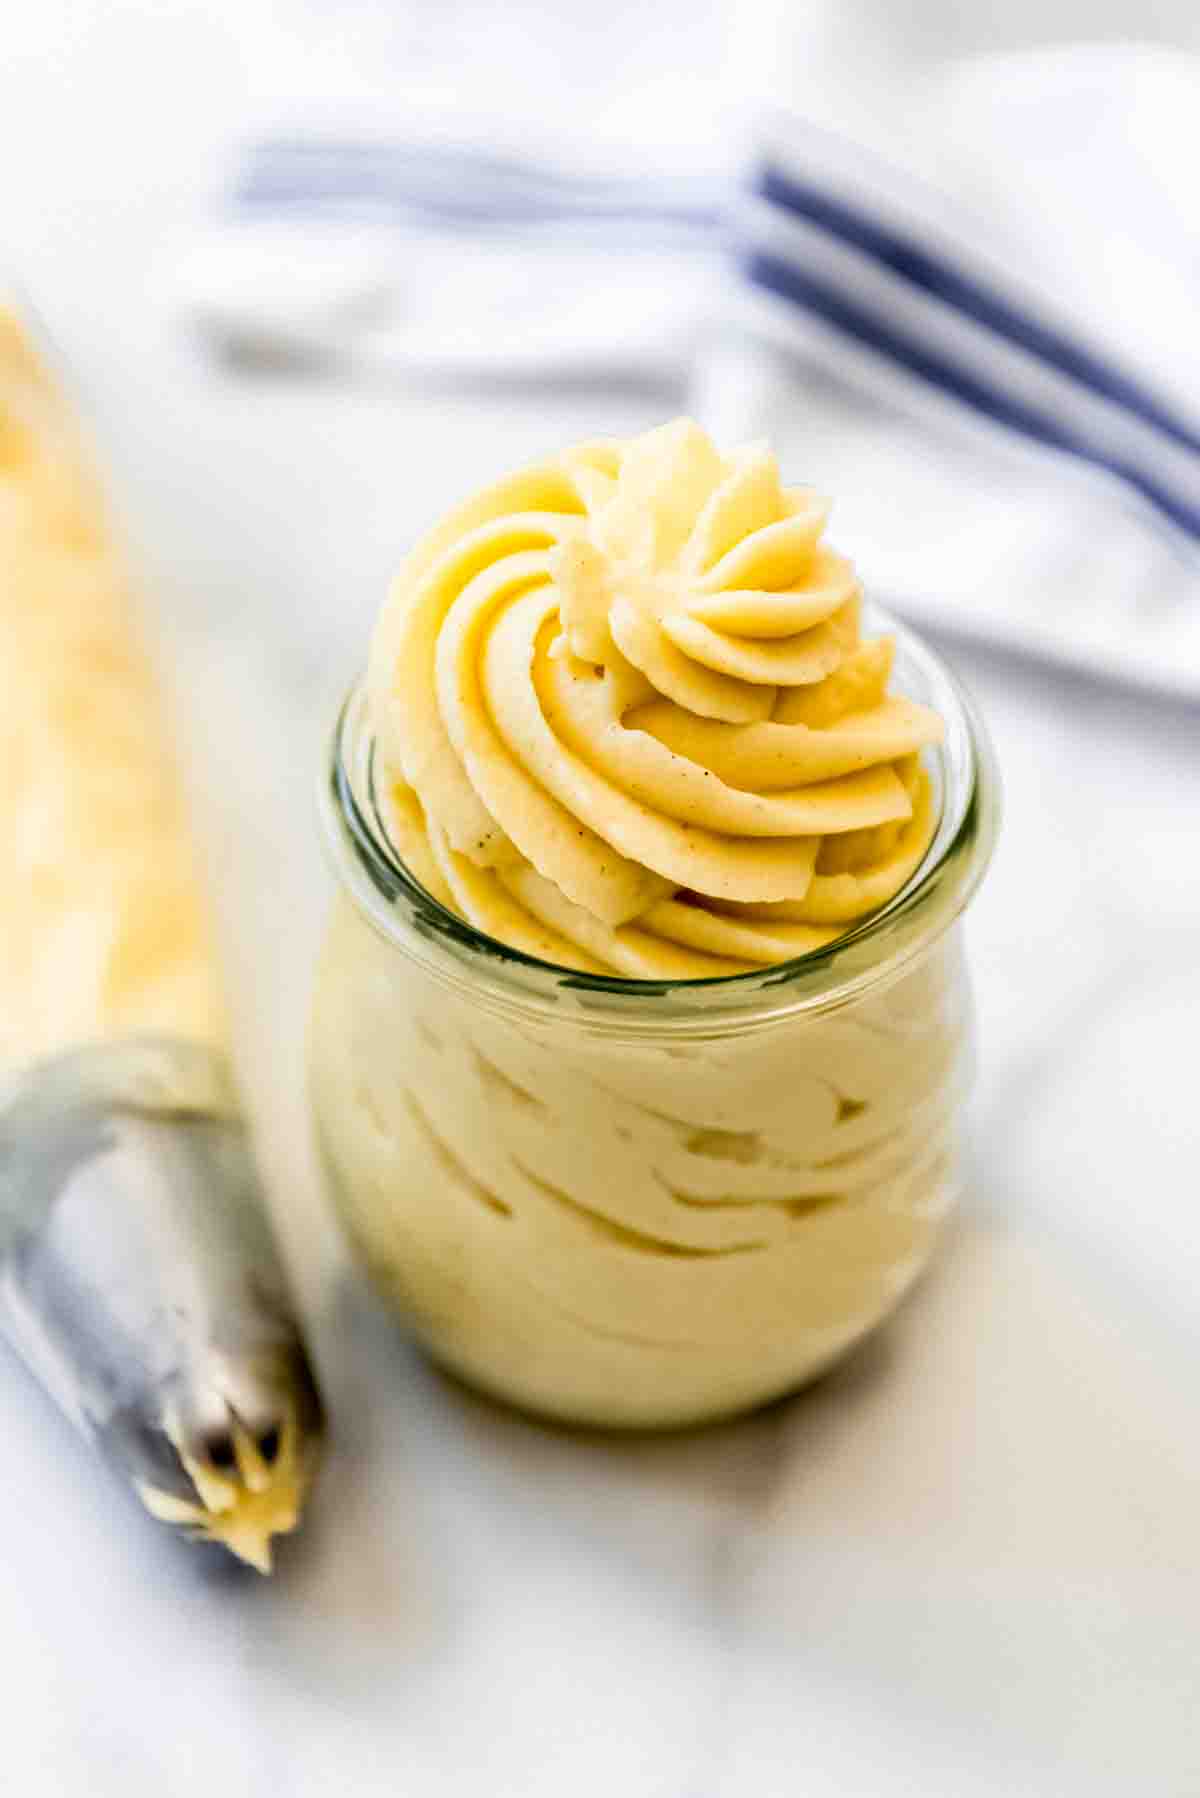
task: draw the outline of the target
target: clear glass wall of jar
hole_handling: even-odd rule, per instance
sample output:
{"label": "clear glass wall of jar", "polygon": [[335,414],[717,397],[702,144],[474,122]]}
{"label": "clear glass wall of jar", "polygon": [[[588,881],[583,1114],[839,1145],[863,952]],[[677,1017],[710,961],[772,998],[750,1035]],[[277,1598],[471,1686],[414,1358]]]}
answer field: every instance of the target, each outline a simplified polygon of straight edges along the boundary
{"label": "clear glass wall of jar", "polygon": [[347,1234],[379,1288],[434,1357],[468,1381],[523,1407],[562,1420],[618,1427],[677,1426],[723,1416],[769,1400],[814,1378],[888,1315],[926,1264],[957,1191],[957,1140],[971,1066],[972,1008],[957,921],[989,862],[998,814],[997,780],[985,734],[970,704],[941,662],[899,629],[896,688],[939,709],[947,724],[946,745],[932,757],[941,823],[922,868],[890,904],[823,950],[756,973],[718,981],[655,984],[585,976],[529,960],[450,915],[412,880],[390,845],[377,801],[375,752],[359,690],[341,711],[322,788],[322,811],[340,889],[318,972],[312,1027],[312,1091],[322,1149]]}

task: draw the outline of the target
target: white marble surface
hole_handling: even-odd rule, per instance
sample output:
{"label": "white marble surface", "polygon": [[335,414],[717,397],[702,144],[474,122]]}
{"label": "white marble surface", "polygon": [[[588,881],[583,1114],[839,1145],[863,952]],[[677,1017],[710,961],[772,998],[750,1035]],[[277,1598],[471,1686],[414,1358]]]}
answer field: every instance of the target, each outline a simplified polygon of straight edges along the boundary
{"label": "white marble surface", "polygon": [[164,249],[193,207],[227,123],[269,77],[272,6],[43,1],[12,23],[0,72],[7,250],[83,378],[152,596],[234,973],[238,1050],[280,1225],[302,1290],[337,1430],[312,1522],[269,1585],[213,1571],[158,1535],[96,1469],[11,1363],[1,1362],[0,1744],[5,1790],[35,1798],[498,1794],[624,1793],[628,1798],[1184,1794],[1200,1791],[1200,1322],[1200,1111],[1195,1096],[1200,980],[1200,718],[1000,663],[961,662],[989,712],[1008,786],[1006,835],[970,928],[984,1033],[972,1177],[963,1220],[935,1275],[885,1337],[811,1395],[735,1426],[676,1440],[618,1442],[547,1432],[450,1388],[417,1361],[346,1273],[311,1163],[302,1080],[306,981],[327,895],[310,800],[322,716],[355,666],[388,569],[420,520],[478,477],[579,430],[630,429],[659,415],[665,400],[593,391],[542,402],[217,374],[172,338],[153,286]]}

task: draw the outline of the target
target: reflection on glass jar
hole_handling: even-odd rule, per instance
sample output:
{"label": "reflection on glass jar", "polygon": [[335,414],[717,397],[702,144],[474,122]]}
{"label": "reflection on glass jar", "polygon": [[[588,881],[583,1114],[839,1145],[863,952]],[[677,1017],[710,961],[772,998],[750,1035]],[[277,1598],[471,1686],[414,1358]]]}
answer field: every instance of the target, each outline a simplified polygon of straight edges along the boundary
{"label": "reflection on glass jar", "polygon": [[996,780],[979,722],[941,664],[899,631],[898,687],[935,706],[948,722],[947,745],[930,760],[939,787],[940,827],[923,868],[889,906],[821,952],[737,979],[657,985],[569,973],[524,958],[446,913],[408,877],[388,843],[373,788],[374,752],[358,694],[340,718],[323,797],[341,889],[322,958],[313,1019],[313,1091],[321,1140],[347,1233],[380,1288],[432,1354],[465,1378],[518,1404],[562,1419],[613,1426],[679,1426],[762,1403],[814,1377],[882,1320],[925,1266],[957,1189],[956,1141],[971,1062],[971,1005],[956,920],[985,870],[996,828]]}

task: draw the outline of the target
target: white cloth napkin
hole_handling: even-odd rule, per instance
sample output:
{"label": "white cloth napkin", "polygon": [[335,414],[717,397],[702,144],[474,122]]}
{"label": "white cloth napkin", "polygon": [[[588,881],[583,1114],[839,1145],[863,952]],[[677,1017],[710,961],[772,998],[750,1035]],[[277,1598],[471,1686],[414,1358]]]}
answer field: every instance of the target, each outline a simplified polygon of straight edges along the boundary
{"label": "white cloth napkin", "polygon": [[769,434],[792,480],[809,480],[837,496],[833,535],[852,549],[872,593],[916,621],[1182,696],[1200,697],[1200,247],[1195,227],[1194,172],[1200,164],[1200,62],[1160,48],[1098,45],[945,59],[857,89],[831,130],[789,76],[790,105],[757,116],[752,154],[727,139],[708,159],[594,149],[478,127],[309,124],[265,133],[245,146],[222,216],[177,272],[182,310],[213,341],[244,355],[327,358],[424,377],[555,382],[582,376],[667,383],[724,441]]}
{"label": "white cloth napkin", "polygon": [[493,137],[438,130],[399,139],[359,123],[351,130],[273,130],[246,144],[223,217],[181,263],[178,290],[188,315],[213,342],[240,357],[330,360],[422,377],[553,381],[602,376],[681,381],[692,368],[713,287],[729,195],[722,181],[702,177],[568,166],[561,145],[540,156],[521,146],[507,149]]}

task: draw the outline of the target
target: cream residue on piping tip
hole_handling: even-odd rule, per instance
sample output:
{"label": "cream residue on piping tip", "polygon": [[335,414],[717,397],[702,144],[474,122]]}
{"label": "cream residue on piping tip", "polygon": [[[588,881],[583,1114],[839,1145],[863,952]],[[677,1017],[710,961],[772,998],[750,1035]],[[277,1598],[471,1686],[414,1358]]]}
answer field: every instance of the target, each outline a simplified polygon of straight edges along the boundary
{"label": "cream residue on piping tip", "polygon": [[168,1418],[167,1431],[198,1496],[195,1503],[140,1482],[137,1489],[142,1503],[154,1518],[217,1543],[264,1575],[272,1571],[273,1537],[294,1531],[315,1470],[315,1444],[305,1437],[295,1413],[288,1414],[272,1458],[268,1460],[250,1432],[237,1418],[231,1420],[229,1432],[234,1458],[233,1468],[221,1469],[191,1453],[177,1424]]}

